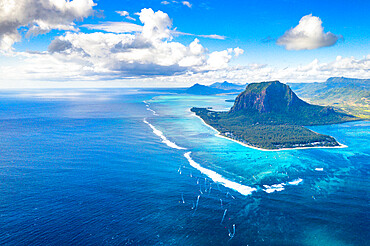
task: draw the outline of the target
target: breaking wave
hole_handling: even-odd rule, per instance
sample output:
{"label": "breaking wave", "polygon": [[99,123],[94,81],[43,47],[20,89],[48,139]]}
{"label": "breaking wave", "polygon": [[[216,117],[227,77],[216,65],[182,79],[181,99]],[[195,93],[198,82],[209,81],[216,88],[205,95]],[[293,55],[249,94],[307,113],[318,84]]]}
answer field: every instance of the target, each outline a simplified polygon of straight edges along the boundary
{"label": "breaking wave", "polygon": [[152,112],[154,116],[159,116],[157,112],[155,110],[151,109],[149,103],[146,101],[142,101],[146,104],[146,108],[147,110]]}
{"label": "breaking wave", "polygon": [[188,152],[184,154],[184,156],[188,161],[190,165],[213,180],[214,182],[219,183],[226,187],[234,190],[238,192],[243,195],[249,195],[254,191],[256,191],[256,188],[251,187],[234,182],[229,180],[225,178],[221,175],[211,170],[205,168],[201,166],[190,157],[191,152]]}
{"label": "breaking wave", "polygon": [[165,137],[167,136],[164,136],[163,132],[162,132],[154,127],[154,126],[144,119],[143,122],[147,124],[153,131],[153,133],[161,138],[163,143],[164,143],[168,146],[172,148],[181,150],[185,150],[186,148],[181,147],[176,144],[177,143],[172,142]]}
{"label": "breaking wave", "polygon": [[262,186],[266,189],[262,189],[267,193],[272,193],[276,191],[280,191],[284,190],[286,185],[297,185],[303,181],[303,179],[299,178],[297,179],[296,179],[286,183],[283,183],[271,185],[264,185]]}

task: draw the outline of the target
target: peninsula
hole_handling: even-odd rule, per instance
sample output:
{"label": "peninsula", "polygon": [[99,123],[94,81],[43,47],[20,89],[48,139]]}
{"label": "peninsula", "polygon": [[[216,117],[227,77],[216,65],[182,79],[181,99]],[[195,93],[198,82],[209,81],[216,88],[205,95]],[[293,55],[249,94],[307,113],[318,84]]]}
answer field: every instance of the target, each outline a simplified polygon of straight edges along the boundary
{"label": "peninsula", "polygon": [[317,133],[308,129],[303,126],[308,126],[332,124],[358,120],[357,117],[336,111],[331,107],[327,107],[310,104],[302,100],[291,90],[289,86],[278,81],[270,81],[272,82],[250,83],[245,90],[238,95],[232,108],[227,112],[219,112],[210,110],[206,108],[198,108],[194,107],[190,110],[201,118],[207,124],[219,131],[220,135],[237,141],[250,146],[269,150],[289,148],[324,147],[336,147],[340,145],[333,137]]}

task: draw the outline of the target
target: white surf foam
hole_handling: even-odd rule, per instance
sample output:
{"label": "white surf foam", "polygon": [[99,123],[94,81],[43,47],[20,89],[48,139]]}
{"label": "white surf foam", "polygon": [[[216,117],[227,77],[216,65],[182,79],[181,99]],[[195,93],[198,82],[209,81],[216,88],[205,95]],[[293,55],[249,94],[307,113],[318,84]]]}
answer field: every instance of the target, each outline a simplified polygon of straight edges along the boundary
{"label": "white surf foam", "polygon": [[267,193],[272,193],[276,191],[277,192],[282,191],[284,190],[286,185],[297,185],[303,181],[303,179],[299,178],[297,179],[296,179],[286,183],[283,183],[271,185],[264,185],[262,186],[266,189],[262,189]]}
{"label": "white surf foam", "polygon": [[144,119],[143,122],[149,125],[151,129],[152,129],[154,134],[155,134],[161,138],[163,143],[164,143],[168,146],[172,148],[182,150],[187,149],[182,147],[181,147],[176,144],[177,143],[172,142],[165,137],[167,136],[164,136],[163,132],[162,132],[154,127],[153,125],[146,121],[146,119]]}
{"label": "white surf foam", "polygon": [[152,112],[154,114],[152,115],[158,116],[157,112],[153,110],[147,105],[147,110]]}
{"label": "white surf foam", "polygon": [[154,116],[158,116],[157,112],[154,110],[150,108],[150,104],[148,102],[144,101],[142,102],[146,104],[146,108],[147,110],[152,112]]}
{"label": "white surf foam", "polygon": [[270,186],[268,185],[263,185],[266,189],[263,190],[267,193],[271,193],[276,191],[280,191],[284,190],[284,186],[287,184],[284,183],[280,183],[282,184],[275,184]]}
{"label": "white surf foam", "polygon": [[316,171],[323,171],[325,169],[321,168],[315,168]]}
{"label": "white surf foam", "polygon": [[244,185],[228,180],[221,175],[211,170],[205,168],[201,166],[190,157],[191,152],[188,152],[184,154],[184,156],[188,161],[190,165],[198,170],[213,180],[214,182],[219,183],[226,187],[234,190],[238,192],[243,195],[249,195],[254,191],[256,191],[256,188],[254,188]]}
{"label": "white surf foam", "polygon": [[296,179],[290,182],[287,182],[291,185],[297,185],[303,181],[303,179],[299,178],[297,179]]}

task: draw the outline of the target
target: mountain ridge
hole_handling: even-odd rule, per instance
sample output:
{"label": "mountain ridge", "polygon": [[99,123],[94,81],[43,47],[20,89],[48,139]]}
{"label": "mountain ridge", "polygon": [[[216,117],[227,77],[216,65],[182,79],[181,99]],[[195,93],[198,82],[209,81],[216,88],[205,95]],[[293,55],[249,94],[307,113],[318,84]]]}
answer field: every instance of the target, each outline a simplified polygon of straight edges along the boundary
{"label": "mountain ridge", "polygon": [[370,119],[370,79],[360,79],[340,77],[330,77],[325,82],[305,83],[288,83],[288,84],[298,96],[312,103],[340,108],[344,112],[356,115],[358,117]]}
{"label": "mountain ridge", "polygon": [[209,86],[209,87],[221,89],[226,90],[244,90],[247,84],[238,84],[232,83],[225,81],[223,82],[216,82],[210,85]]}
{"label": "mountain ridge", "polygon": [[228,81],[221,82],[223,83],[217,82],[212,84],[208,86],[206,85],[202,85],[198,83],[195,84],[185,90],[185,93],[189,94],[200,95],[213,95],[227,93],[235,93],[244,90],[245,85],[241,85],[227,82]]}
{"label": "mountain ridge", "polygon": [[197,83],[187,89],[187,90],[184,92],[188,94],[201,95],[213,95],[218,94],[225,93],[225,90],[216,88],[214,88]]}

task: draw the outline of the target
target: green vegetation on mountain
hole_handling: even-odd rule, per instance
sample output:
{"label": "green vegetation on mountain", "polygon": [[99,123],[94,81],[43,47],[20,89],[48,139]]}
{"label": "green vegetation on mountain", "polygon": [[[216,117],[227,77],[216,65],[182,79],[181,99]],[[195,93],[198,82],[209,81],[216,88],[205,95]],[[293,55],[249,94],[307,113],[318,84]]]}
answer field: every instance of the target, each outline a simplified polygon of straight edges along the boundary
{"label": "green vegetation on mountain", "polygon": [[317,104],[331,106],[339,108],[345,112],[352,114],[365,119],[370,119],[370,79],[355,79],[340,77],[333,77],[322,83],[289,83],[290,87],[296,92],[298,96],[309,102]]}
{"label": "green vegetation on mountain", "polygon": [[326,135],[316,133],[302,126],[307,126],[340,123],[359,119],[356,117],[336,111],[332,108],[309,104],[298,98],[292,90],[288,86],[277,81],[267,82],[249,84],[245,91],[239,94],[235,101],[234,106],[227,112],[217,112],[202,108],[193,108],[190,110],[200,117],[207,123],[219,131],[221,135],[234,139],[252,146],[268,149],[325,146],[335,147],[339,145],[333,137]]}

